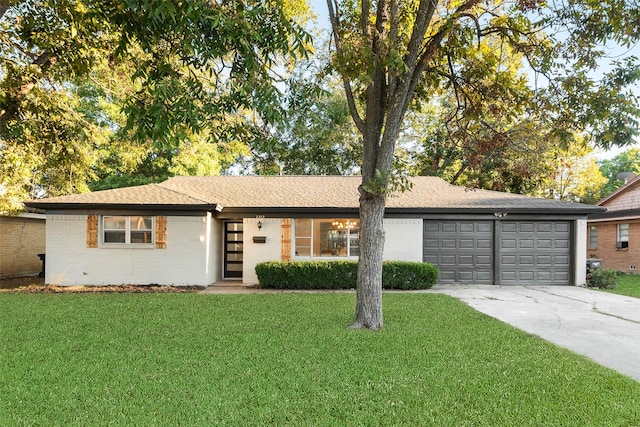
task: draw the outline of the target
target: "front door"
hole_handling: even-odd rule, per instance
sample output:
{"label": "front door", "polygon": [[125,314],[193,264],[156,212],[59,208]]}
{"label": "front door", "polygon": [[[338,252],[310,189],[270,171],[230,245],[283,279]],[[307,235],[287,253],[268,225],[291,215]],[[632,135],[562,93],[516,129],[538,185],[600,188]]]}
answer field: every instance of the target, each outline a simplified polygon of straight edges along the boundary
{"label": "front door", "polygon": [[225,235],[224,268],[224,278],[242,278],[243,262],[243,222],[230,222],[225,222]]}

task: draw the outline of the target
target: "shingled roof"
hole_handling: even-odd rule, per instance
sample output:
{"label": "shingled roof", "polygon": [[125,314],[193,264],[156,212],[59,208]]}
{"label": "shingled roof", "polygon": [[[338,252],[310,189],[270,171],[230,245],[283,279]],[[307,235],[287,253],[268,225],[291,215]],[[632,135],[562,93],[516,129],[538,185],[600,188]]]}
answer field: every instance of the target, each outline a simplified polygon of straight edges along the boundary
{"label": "shingled roof", "polygon": [[[352,176],[210,176],[206,177],[173,177],[162,183],[29,201],[28,206],[44,209],[71,209],[114,206],[123,207],[159,207],[178,209],[186,208],[207,210],[228,208],[235,209],[266,209],[331,208],[358,209],[360,177]],[[529,212],[551,211],[586,214],[602,211],[603,208],[577,203],[571,203],[507,193],[483,190],[473,190],[449,184],[437,177],[412,177],[413,189],[387,198],[387,209],[432,211],[453,210],[490,211],[503,210]]]}

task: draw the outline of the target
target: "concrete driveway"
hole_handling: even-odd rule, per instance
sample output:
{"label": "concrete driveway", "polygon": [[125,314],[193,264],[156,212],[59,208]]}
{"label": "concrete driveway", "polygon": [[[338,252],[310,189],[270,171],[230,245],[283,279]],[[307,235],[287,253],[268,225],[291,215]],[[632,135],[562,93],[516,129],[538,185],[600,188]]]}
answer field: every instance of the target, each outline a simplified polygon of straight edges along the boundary
{"label": "concrete driveway", "polygon": [[606,366],[640,381],[640,299],[606,293],[579,287],[557,286],[517,286],[508,287],[494,286],[436,285],[431,291],[454,296],[479,311],[537,336],[590,358],[601,365]]}

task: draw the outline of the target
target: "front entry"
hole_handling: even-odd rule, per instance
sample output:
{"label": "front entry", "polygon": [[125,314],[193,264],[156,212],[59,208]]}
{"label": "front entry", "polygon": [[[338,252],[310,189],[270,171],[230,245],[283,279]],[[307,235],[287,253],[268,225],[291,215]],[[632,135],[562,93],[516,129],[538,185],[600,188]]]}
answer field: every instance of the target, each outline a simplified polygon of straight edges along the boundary
{"label": "front entry", "polygon": [[224,278],[242,278],[243,262],[243,222],[225,222],[224,245],[225,245],[224,258]]}

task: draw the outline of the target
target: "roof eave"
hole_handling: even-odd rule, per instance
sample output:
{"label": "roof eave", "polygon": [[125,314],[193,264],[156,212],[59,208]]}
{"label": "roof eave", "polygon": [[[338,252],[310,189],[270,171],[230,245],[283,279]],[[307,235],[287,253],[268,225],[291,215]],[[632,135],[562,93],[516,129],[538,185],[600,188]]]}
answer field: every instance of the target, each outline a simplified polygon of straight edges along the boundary
{"label": "roof eave", "polygon": [[157,204],[135,203],[47,203],[31,202],[25,202],[26,206],[46,211],[81,210],[109,210],[118,209],[147,210],[182,211],[192,211],[197,210],[206,211],[215,210],[218,204]]}

